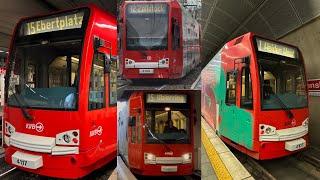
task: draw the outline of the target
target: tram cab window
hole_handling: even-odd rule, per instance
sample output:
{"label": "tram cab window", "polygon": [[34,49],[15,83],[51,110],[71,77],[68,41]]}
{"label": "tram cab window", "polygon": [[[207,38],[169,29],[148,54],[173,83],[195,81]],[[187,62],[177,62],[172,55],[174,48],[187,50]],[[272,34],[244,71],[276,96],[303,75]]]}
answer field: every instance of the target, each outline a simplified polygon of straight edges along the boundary
{"label": "tram cab window", "polygon": [[241,98],[240,107],[243,108],[248,109],[252,109],[253,107],[252,89],[252,83],[251,79],[250,70],[248,67],[246,67],[242,69],[241,82]]}
{"label": "tram cab window", "polygon": [[304,72],[303,63],[300,59],[293,59],[278,57],[267,57],[261,56],[259,59],[260,77],[262,109],[277,109],[298,108],[307,107],[307,98],[305,76]]}
{"label": "tram cab window", "polygon": [[231,73],[227,73],[226,88],[226,104],[229,105],[235,105],[236,103],[236,77],[235,75]]}
{"label": "tram cab window", "polygon": [[[82,40],[71,40],[69,41],[55,42],[55,41],[42,44],[29,44],[17,45],[13,51],[15,56],[11,57],[13,62],[12,75],[9,80],[8,95],[8,106],[21,106],[21,103],[17,102],[16,95],[25,102],[25,108],[38,108],[68,110],[74,110],[77,108],[78,100],[78,82],[79,76],[78,71],[80,60],[81,48]],[[11,95],[16,94],[15,97]]]}
{"label": "tram cab window", "polygon": [[92,66],[90,79],[89,98],[89,110],[100,109],[105,107],[105,85],[104,66],[104,54],[99,52],[94,55],[94,58]]}
{"label": "tram cab window", "polygon": [[146,119],[149,131],[147,133],[147,142],[150,143],[160,143],[155,137],[167,143],[187,143],[189,142],[190,134],[190,120],[187,114],[188,112],[189,111],[175,110],[164,110],[157,109],[159,110],[147,110],[146,113]]}

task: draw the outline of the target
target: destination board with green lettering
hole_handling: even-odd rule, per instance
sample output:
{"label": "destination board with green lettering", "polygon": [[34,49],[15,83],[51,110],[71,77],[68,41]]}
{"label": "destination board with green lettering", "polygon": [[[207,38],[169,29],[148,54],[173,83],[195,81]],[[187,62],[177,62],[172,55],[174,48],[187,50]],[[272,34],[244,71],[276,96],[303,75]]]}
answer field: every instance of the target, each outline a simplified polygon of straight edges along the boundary
{"label": "destination board with green lettering", "polygon": [[146,98],[146,102],[149,103],[187,103],[187,95],[181,94],[163,94],[149,93],[151,94],[147,94]]}
{"label": "destination board with green lettering", "polygon": [[29,21],[22,24],[22,29],[21,35],[24,36],[37,34],[49,32],[65,30],[72,29],[78,29],[82,27],[84,12],[83,11],[54,17],[50,17],[41,19],[38,19],[34,21]]}
{"label": "destination board with green lettering", "polygon": [[298,58],[298,53],[297,49],[289,46],[271,41],[258,38],[256,38],[257,46],[258,51],[283,56],[291,58]]}
{"label": "destination board with green lettering", "polygon": [[127,8],[127,12],[130,14],[148,14],[152,13],[157,14],[163,14],[167,13],[167,5],[164,3],[143,3],[139,4],[128,4]]}

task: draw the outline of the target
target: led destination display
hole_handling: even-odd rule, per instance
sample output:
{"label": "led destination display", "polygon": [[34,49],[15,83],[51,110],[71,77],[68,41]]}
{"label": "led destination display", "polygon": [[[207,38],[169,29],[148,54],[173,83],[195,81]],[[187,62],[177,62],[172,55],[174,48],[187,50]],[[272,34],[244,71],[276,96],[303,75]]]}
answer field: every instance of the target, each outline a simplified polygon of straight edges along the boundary
{"label": "led destination display", "polygon": [[28,22],[22,24],[22,35],[25,35],[24,36],[37,34],[49,32],[58,31],[70,29],[74,29],[81,28],[83,20],[84,14],[84,12],[78,12],[71,14],[63,15],[55,17],[46,18],[39,20]]}
{"label": "led destination display", "polygon": [[263,52],[269,53],[273,54],[287,57],[292,58],[297,58],[298,53],[296,49],[292,47],[287,46],[279,43],[277,43],[270,41],[257,38],[256,41],[257,41],[257,45],[258,51]]}
{"label": "led destination display", "polygon": [[147,103],[187,103],[187,95],[179,94],[147,94],[146,99]]}
{"label": "led destination display", "polygon": [[167,12],[167,5],[162,3],[163,4],[157,4],[153,3],[151,4],[129,4],[128,7],[128,13],[133,14],[146,14],[151,13],[162,14]]}

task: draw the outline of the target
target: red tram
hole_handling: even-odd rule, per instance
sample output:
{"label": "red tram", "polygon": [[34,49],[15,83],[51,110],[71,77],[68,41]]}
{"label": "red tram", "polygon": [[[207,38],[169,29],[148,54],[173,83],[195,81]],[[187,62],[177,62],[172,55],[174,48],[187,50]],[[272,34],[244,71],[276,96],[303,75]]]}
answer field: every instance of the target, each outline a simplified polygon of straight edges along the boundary
{"label": "red tram", "polygon": [[228,42],[213,58],[204,69],[201,74],[202,94],[202,114],[208,122],[216,131],[223,141],[255,159],[270,159],[289,155],[306,148],[308,144],[308,122],[309,118],[307,88],[304,63],[302,55],[298,48],[278,41],[270,40],[257,36],[252,33],[248,33]]}
{"label": "red tram", "polygon": [[11,44],[5,81],[4,133],[5,149],[5,161],[11,165],[23,170],[42,175],[63,178],[78,178],[84,176],[114,159],[117,151],[117,137],[116,108],[117,99],[116,90],[116,61],[114,57],[117,52],[117,23],[115,17],[93,5],[59,12],[43,16],[39,16],[23,19],[17,24]]}
{"label": "red tram", "polygon": [[180,4],[178,0],[167,0],[163,1],[126,1],[121,5],[120,12],[120,41],[119,45],[120,67],[120,71],[124,78],[133,80],[142,79],[175,79],[183,77],[200,63],[200,26],[196,19]]}
{"label": "red tram", "polygon": [[126,161],[132,172],[140,175],[149,176],[175,176],[192,175],[194,168],[194,143],[195,107],[195,103],[194,94],[189,91],[178,91],[164,92],[152,91],[150,92],[134,92],[130,97],[127,105],[123,105],[119,114],[119,152]]}

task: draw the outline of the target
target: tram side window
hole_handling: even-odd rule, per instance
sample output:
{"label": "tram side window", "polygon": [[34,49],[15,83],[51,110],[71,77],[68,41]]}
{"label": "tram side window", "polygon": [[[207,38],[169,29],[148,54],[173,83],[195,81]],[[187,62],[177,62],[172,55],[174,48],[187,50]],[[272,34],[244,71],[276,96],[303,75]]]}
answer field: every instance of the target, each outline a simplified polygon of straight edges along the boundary
{"label": "tram side window", "polygon": [[179,48],[180,48],[180,28],[178,23],[176,19],[174,17],[172,20],[172,46],[173,50],[175,50]]}
{"label": "tram side window", "polygon": [[116,105],[117,103],[117,66],[116,61],[112,61],[111,63],[109,77],[109,105]]}
{"label": "tram side window", "polygon": [[90,79],[89,96],[89,110],[100,109],[105,107],[105,87],[104,68],[104,56],[106,56],[102,53],[98,52],[98,53],[94,55],[94,58],[92,66]]}
{"label": "tram side window", "polygon": [[250,72],[250,69],[246,67],[242,69],[241,82],[241,96],[240,107],[243,108],[248,109],[252,109],[253,107],[252,89],[252,84]]}
{"label": "tram side window", "polygon": [[235,105],[236,103],[236,76],[235,76],[231,73],[227,73],[226,90],[226,104],[229,105]]}
{"label": "tram side window", "polygon": [[136,143],[136,140],[137,136],[136,138],[137,133],[136,130],[136,126],[133,126],[129,129],[131,129],[131,143]]}
{"label": "tram side window", "polygon": [[140,119],[140,115],[135,116],[137,117],[136,120],[136,127],[137,131],[136,129],[137,133],[137,143],[140,143],[141,141],[141,132]]}

